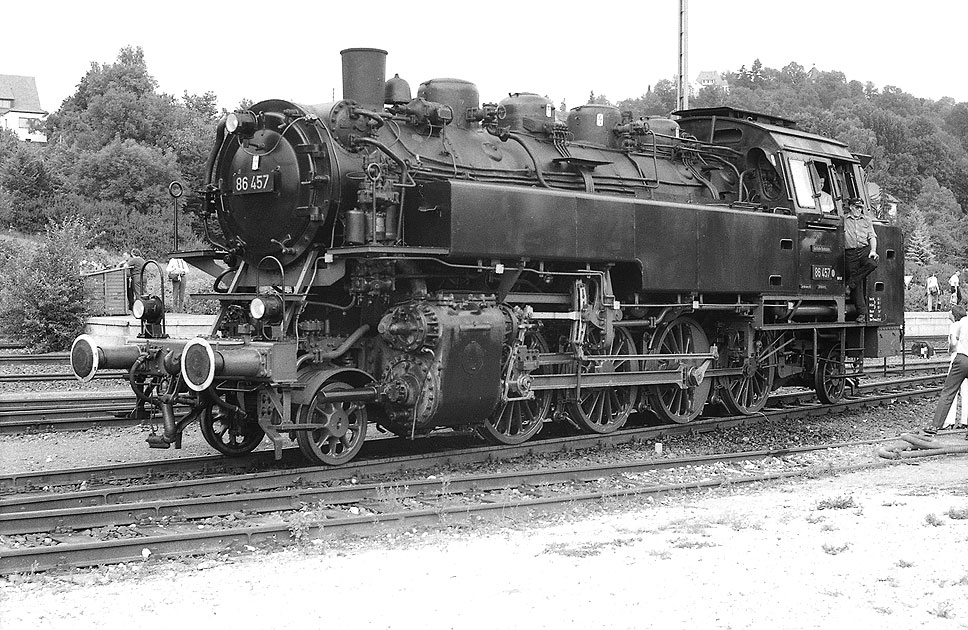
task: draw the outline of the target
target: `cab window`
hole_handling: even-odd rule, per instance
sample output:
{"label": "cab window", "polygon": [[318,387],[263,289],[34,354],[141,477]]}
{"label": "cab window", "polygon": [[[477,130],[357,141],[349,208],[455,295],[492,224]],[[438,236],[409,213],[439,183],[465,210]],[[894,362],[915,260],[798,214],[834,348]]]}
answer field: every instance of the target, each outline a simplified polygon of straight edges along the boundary
{"label": "cab window", "polygon": [[796,158],[791,158],[789,162],[797,203],[802,208],[829,214],[836,214],[835,198],[839,196],[839,188],[830,167],[826,162]]}
{"label": "cab window", "polygon": [[796,158],[790,158],[789,163],[797,204],[802,208],[813,209],[817,209],[817,201],[814,194],[809,167],[807,162]]}

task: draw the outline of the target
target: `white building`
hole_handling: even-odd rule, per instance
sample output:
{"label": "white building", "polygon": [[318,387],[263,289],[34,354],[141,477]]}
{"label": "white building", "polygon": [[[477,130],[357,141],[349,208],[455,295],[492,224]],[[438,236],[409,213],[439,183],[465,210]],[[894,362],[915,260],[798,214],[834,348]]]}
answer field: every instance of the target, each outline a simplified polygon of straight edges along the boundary
{"label": "white building", "polygon": [[716,87],[724,89],[727,93],[729,90],[729,83],[723,78],[721,73],[717,71],[703,71],[698,74],[694,87],[696,93],[704,87]]}
{"label": "white building", "polygon": [[16,133],[21,140],[33,142],[46,142],[46,137],[44,133],[31,131],[32,121],[42,121],[49,113],[41,108],[39,97],[34,77],[10,75],[0,75],[0,126]]}

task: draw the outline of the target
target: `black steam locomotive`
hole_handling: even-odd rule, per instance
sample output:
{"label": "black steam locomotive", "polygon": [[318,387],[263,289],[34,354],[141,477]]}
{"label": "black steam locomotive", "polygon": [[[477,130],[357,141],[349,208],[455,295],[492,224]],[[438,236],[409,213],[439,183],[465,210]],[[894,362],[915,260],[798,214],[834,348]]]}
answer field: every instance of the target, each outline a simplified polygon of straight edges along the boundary
{"label": "black steam locomotive", "polygon": [[344,99],[315,107],[268,99],[222,120],[207,166],[203,213],[219,222],[212,250],[177,254],[217,278],[211,295],[222,307],[210,335],[185,341],[167,338],[163,297],[144,294],[134,306],[143,328],[137,343],[110,347],[84,335],[71,348],[74,373],[87,380],[100,368],[126,368],[141,407],[160,411],[165,432],[149,437],[151,447],[180,446],[182,430],[196,419],[207,442],[227,456],[248,453],[269,435],[279,456],[287,436],[314,462],[341,464],[356,456],[371,425],[410,439],[442,427],[473,429],[497,444],[517,444],[534,436],[546,422],[566,421],[585,432],[606,433],[619,429],[633,412],[649,412],[666,422],[689,423],[715,402],[738,414],[756,413],[780,384],[809,384],[829,403],[843,397],[846,379],[863,371],[863,359],[899,353],[903,306],[901,235],[893,226],[876,224],[881,264],[867,280],[868,319],[861,323],[845,296],[844,211],[848,198],[868,199],[861,160],[839,142],[800,131],[786,119],[726,108],[678,111],[673,118],[635,119],[608,105],[581,105],[560,120],[548,98],[519,92],[496,104],[481,104],[475,84],[454,78],[422,82],[415,98],[399,75],[385,81],[386,51],[371,49],[342,50]]}

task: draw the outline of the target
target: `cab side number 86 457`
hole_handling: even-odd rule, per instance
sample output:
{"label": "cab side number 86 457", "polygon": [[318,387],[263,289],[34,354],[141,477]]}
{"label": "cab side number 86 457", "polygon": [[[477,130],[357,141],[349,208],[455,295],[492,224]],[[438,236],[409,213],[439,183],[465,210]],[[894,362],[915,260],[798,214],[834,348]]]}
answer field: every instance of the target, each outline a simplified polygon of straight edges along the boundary
{"label": "cab side number 86 457", "polygon": [[272,191],[274,187],[274,179],[271,174],[260,174],[257,173],[253,174],[236,176],[233,181],[234,194],[260,193]]}

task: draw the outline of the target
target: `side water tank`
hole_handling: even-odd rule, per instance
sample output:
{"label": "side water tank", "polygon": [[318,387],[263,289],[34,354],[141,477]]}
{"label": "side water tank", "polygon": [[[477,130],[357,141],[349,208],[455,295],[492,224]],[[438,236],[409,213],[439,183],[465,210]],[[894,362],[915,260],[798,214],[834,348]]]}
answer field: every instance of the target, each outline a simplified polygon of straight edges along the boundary
{"label": "side water tank", "polygon": [[505,129],[518,132],[522,131],[539,132],[543,131],[546,126],[555,123],[555,109],[550,99],[534,93],[513,93],[499,103],[497,125],[498,129]]}
{"label": "side water tank", "polygon": [[568,127],[576,142],[580,142],[612,148],[618,148],[618,142],[613,130],[622,120],[620,111],[617,107],[594,104],[589,104],[574,108],[569,113],[567,121]]}
{"label": "side water tank", "polygon": [[421,83],[418,89],[417,96],[431,102],[437,102],[451,107],[454,115],[454,124],[467,130],[478,123],[467,121],[467,110],[480,108],[480,98],[478,89],[474,83],[459,79],[447,78],[437,78]]}

